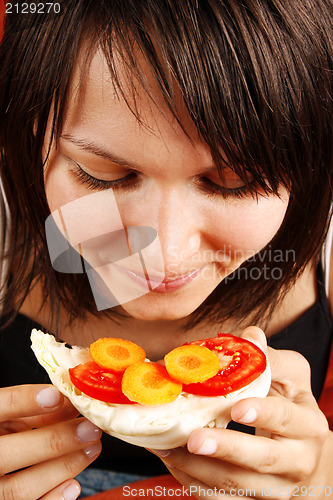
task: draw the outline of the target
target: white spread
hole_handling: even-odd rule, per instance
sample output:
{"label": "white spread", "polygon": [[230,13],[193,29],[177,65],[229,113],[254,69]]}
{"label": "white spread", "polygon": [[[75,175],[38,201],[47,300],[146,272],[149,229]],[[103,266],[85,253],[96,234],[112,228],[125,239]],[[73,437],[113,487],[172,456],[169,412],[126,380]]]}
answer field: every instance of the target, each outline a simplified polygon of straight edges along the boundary
{"label": "white spread", "polygon": [[269,391],[271,380],[270,369],[268,363],[265,372],[248,386],[225,396],[211,397],[197,396],[183,392],[171,403],[151,406],[138,404],[116,404],[106,403],[92,398],[84,394],[73,385],[69,376],[68,369],[91,360],[88,349],[75,346],[69,348],[63,343],[57,342],[53,336],[34,329],[31,334],[32,348],[39,362],[46,370],[53,384],[69,399],[79,412],[107,433],[130,443],[147,448],[166,449],[184,445],[193,430],[207,426],[212,427],[226,427],[231,418],[230,413],[232,407],[236,401],[249,397],[265,397]]}

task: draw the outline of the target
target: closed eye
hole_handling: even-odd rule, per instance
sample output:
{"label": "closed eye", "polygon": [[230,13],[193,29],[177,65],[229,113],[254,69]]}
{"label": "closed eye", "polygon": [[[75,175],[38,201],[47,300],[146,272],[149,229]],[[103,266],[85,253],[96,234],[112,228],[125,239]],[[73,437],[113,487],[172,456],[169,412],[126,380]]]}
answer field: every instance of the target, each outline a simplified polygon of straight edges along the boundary
{"label": "closed eye", "polygon": [[225,199],[230,198],[244,198],[248,196],[252,196],[256,191],[256,183],[253,181],[247,184],[245,184],[235,187],[227,187],[217,183],[206,177],[201,177],[198,181],[198,187],[207,194],[216,195],[220,196]]}
{"label": "closed eye", "polygon": [[118,189],[123,188],[123,189],[136,187],[140,183],[139,177],[139,173],[136,171],[131,171],[126,175],[117,179],[113,180],[106,180],[97,178],[88,173],[79,165],[74,161],[74,167],[71,171],[77,180],[82,184],[86,185],[89,189],[93,190]]}

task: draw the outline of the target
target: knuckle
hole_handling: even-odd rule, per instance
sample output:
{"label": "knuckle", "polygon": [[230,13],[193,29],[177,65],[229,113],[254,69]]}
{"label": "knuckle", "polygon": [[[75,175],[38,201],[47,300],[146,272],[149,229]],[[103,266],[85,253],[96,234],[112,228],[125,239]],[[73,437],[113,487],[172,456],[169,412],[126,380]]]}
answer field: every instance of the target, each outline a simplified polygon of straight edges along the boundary
{"label": "knuckle", "polygon": [[281,487],[281,492],[278,488],[278,492],[273,495],[271,495],[272,500],[289,500],[289,495],[287,498],[286,492],[282,490],[282,488]]}
{"label": "knuckle", "polygon": [[311,370],[310,364],[308,361],[303,355],[296,351],[294,351],[295,365],[297,362],[297,368],[302,371],[303,374],[307,374],[310,378]]}
{"label": "knuckle", "polygon": [[238,482],[234,479],[231,477],[225,476],[223,479],[222,477],[221,486],[225,491],[229,492],[232,490],[237,490],[239,486]]}
{"label": "knuckle", "polygon": [[17,479],[15,475],[12,475],[1,479],[0,485],[0,495],[3,494],[0,497],[6,500],[28,500],[33,498],[29,485],[23,478]]}
{"label": "knuckle", "polygon": [[272,471],[275,467],[278,461],[278,457],[277,457],[276,453],[270,452],[263,456],[262,460],[257,467],[258,472],[264,474],[271,473]]}
{"label": "knuckle", "polygon": [[317,458],[313,453],[312,455],[309,453],[306,458],[306,460],[303,467],[302,479],[309,479],[312,475],[316,467],[317,463]]}
{"label": "knuckle", "polygon": [[324,414],[319,410],[314,414],[312,408],[311,410],[312,414],[310,416],[314,424],[309,427],[307,434],[307,439],[314,441],[317,445],[321,447],[328,437],[330,432],[328,422]]}
{"label": "knuckle", "polygon": [[285,487],[278,488],[276,493],[274,496],[275,500],[290,500],[292,497],[292,493],[290,490],[291,486],[288,485]]}
{"label": "knuckle", "polygon": [[329,425],[327,420],[325,416],[321,411],[319,414],[319,425],[317,426],[315,438],[320,444],[324,443],[328,437],[330,432]]}
{"label": "knuckle", "polygon": [[304,356],[298,352],[294,351],[282,351],[287,354],[287,358],[291,367],[292,365],[292,371],[286,372],[284,377],[280,378],[280,382],[282,382],[282,387],[284,395],[289,399],[293,400],[298,397],[301,392],[309,392],[311,389],[311,371],[310,364]]}
{"label": "knuckle", "polygon": [[277,426],[276,431],[277,433],[282,435],[287,431],[293,416],[291,406],[287,404],[280,406],[280,412],[277,412],[278,423]]}
{"label": "knuckle", "polygon": [[65,471],[66,477],[70,478],[74,477],[83,469],[84,465],[87,461],[87,456],[81,451],[77,451],[79,452],[76,452],[66,456],[63,465]]}
{"label": "knuckle", "polygon": [[47,452],[51,452],[53,456],[57,456],[61,455],[64,451],[64,441],[60,432],[59,433],[57,429],[50,429],[50,433],[47,440],[45,440],[45,445],[47,449]]}
{"label": "knuckle", "polygon": [[310,479],[315,467],[315,459],[311,457],[307,456],[305,460],[302,461],[302,463],[299,463],[294,466],[293,469],[292,473],[290,475],[290,479],[294,482],[298,483]]}
{"label": "knuckle", "polygon": [[18,403],[17,390],[16,390],[13,388],[12,388],[6,392],[6,401],[2,402],[5,406],[7,412],[11,414],[12,413],[14,413],[16,408],[17,408]]}
{"label": "knuckle", "polygon": [[76,475],[77,465],[78,467],[78,462],[79,461],[75,460],[64,461],[64,467],[66,474],[69,477],[73,477]]}
{"label": "knuckle", "polygon": [[0,449],[0,476],[2,476],[9,472],[8,467],[8,461],[6,448],[5,446],[1,446]]}
{"label": "knuckle", "polygon": [[310,461],[309,463],[304,465],[301,474],[299,474],[299,481],[309,480],[313,473],[315,465],[314,461]]}
{"label": "knuckle", "polygon": [[283,352],[288,356],[289,363],[292,363],[292,366],[297,370],[301,369],[309,372],[310,374],[311,368],[310,370],[310,365],[306,358],[300,353],[298,351],[292,350],[287,350]]}

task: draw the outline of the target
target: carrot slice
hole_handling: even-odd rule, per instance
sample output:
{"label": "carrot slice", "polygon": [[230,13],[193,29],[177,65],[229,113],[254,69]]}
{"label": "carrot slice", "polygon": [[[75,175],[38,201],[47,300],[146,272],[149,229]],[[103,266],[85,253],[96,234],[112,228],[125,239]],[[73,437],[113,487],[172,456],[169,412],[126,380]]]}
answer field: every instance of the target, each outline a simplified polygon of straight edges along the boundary
{"label": "carrot slice", "polygon": [[186,384],[203,382],[216,375],[220,368],[219,359],[216,354],[206,347],[198,345],[183,345],[172,350],[164,357],[166,369],[172,378]]}
{"label": "carrot slice", "polygon": [[130,341],[118,338],[102,338],[90,345],[90,354],[93,360],[101,367],[108,370],[120,373],[125,371],[127,367],[134,363],[145,360],[146,354],[142,348],[136,344]]}
{"label": "carrot slice", "polygon": [[141,362],[132,365],[125,370],[122,380],[122,392],[132,401],[147,405],[156,405],[169,403],[175,400],[182,390],[182,384],[172,380],[165,367],[156,363],[146,362]]}

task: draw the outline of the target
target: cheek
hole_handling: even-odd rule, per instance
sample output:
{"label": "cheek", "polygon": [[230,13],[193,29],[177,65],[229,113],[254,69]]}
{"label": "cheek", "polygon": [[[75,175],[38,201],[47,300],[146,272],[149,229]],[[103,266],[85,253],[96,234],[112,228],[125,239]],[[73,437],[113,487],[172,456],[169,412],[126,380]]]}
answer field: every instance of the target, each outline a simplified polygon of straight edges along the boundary
{"label": "cheek", "polygon": [[267,245],[275,235],[280,228],[286,212],[288,204],[288,195],[279,197],[275,196],[271,196],[267,198],[261,197],[257,201],[252,199],[247,201],[237,203],[217,215],[212,220],[212,225],[214,233],[219,236],[218,246],[221,248],[227,248],[229,252],[234,253],[238,260],[243,261],[255,254]]}
{"label": "cheek", "polygon": [[[107,190],[98,192],[89,191],[85,186],[80,186],[68,173],[64,168],[58,168],[54,165],[46,171],[44,178],[45,180],[45,189],[48,203],[51,212],[57,225],[61,232],[66,231],[66,239],[75,247],[79,244],[84,243],[85,252],[89,252],[89,259],[87,253],[85,256],[89,262],[92,262],[91,252],[100,252],[108,245],[112,244],[118,247],[121,245],[117,240],[119,230],[123,230],[123,226],[120,216],[114,197],[111,190]],[[123,238],[120,243],[123,245]]]}
{"label": "cheek", "polygon": [[48,203],[51,213],[56,210],[62,207],[68,203],[82,196],[78,191],[73,182],[69,178],[68,174],[56,165],[50,162],[44,175],[45,190]]}

